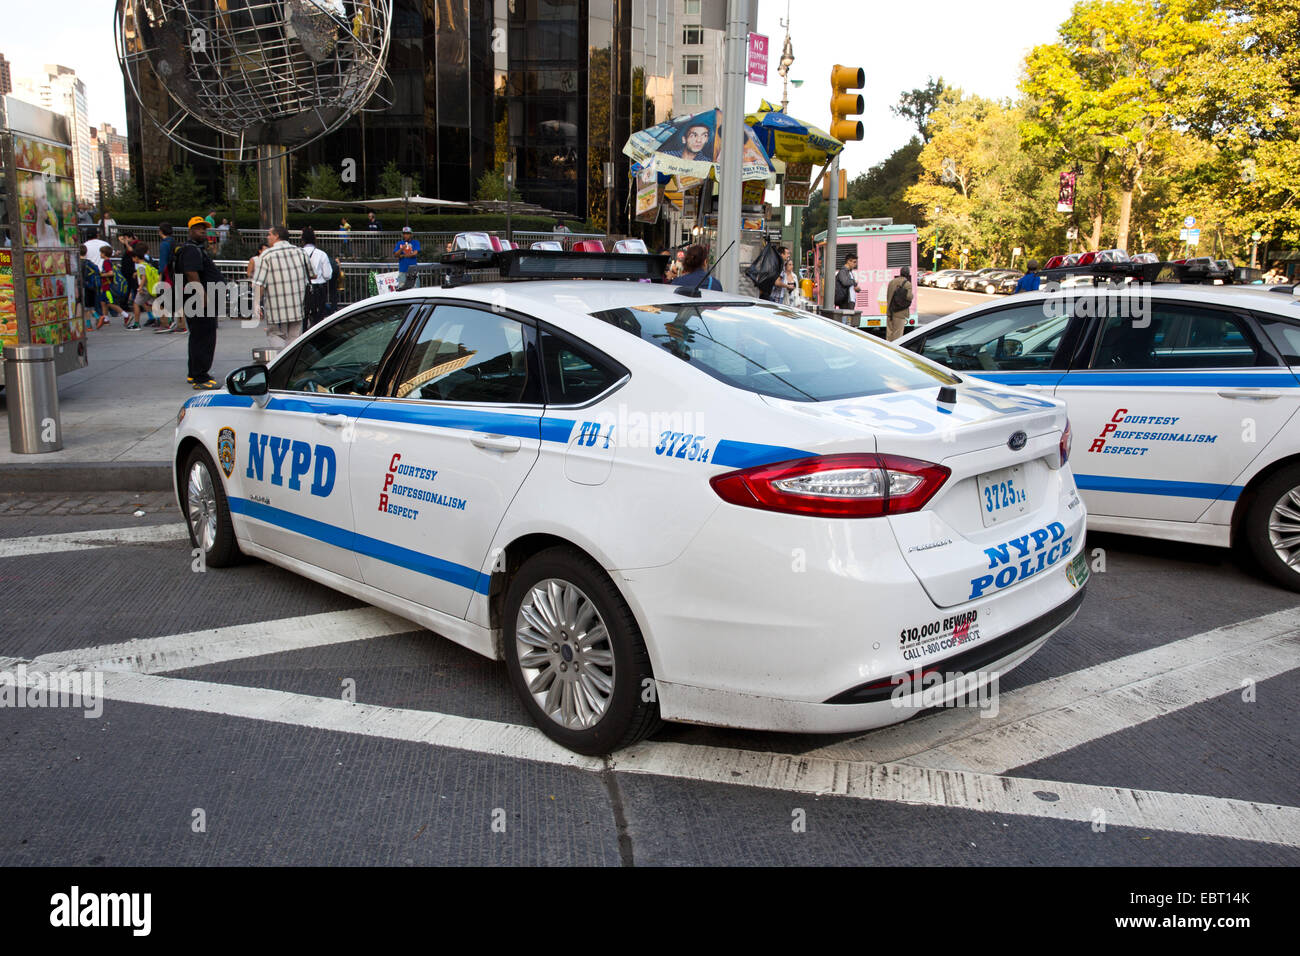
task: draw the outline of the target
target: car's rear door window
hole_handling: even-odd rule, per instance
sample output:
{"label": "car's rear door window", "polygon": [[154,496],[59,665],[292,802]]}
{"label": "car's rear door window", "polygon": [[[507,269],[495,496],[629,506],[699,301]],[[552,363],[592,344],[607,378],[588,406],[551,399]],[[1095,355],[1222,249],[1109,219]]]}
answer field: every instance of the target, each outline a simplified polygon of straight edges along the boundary
{"label": "car's rear door window", "polygon": [[1257,345],[1243,318],[1225,311],[1169,302],[1154,302],[1147,316],[1112,316],[1106,319],[1091,367],[1096,370],[1141,369],[1163,370],[1273,366],[1278,364],[1276,359]]}
{"label": "car's rear door window", "polygon": [[927,358],[958,371],[1017,371],[1050,369],[1070,322],[1068,310],[1052,307],[1049,300],[974,315],[943,327],[925,336],[920,352]]}
{"label": "car's rear door window", "polygon": [[533,403],[540,393],[530,374],[526,348],[528,337],[521,321],[483,309],[454,304],[438,304],[424,323],[396,378],[394,393],[398,398],[427,399],[463,403]]}
{"label": "car's rear door window", "polygon": [[595,317],[638,337],[726,384],[759,394],[797,401],[825,401],[954,383],[959,380],[865,333],[798,310],[748,302],[725,303],[681,301],[594,312]]}

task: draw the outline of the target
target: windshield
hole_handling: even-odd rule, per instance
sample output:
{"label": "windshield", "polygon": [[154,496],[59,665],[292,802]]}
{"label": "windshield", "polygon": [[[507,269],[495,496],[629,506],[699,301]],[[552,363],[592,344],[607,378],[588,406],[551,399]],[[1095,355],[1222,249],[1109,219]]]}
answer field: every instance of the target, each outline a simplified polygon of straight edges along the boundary
{"label": "windshield", "polygon": [[722,382],[762,395],[797,401],[827,401],[957,383],[958,379],[908,353],[885,345],[867,333],[795,309],[749,302],[717,303],[691,301],[638,306],[594,313],[595,317],[648,341]]}

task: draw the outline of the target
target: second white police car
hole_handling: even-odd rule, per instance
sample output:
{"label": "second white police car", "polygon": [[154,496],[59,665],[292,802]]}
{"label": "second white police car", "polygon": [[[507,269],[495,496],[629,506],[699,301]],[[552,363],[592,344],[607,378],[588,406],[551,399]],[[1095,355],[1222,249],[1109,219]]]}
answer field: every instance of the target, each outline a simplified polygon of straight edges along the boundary
{"label": "second white police car", "polygon": [[[850,731],[878,727],[973,690],[1026,659],[1074,615],[1085,593],[1084,510],[1068,465],[1070,434],[1063,402],[966,378],[860,332],[807,313],[737,296],[641,282],[556,281],[487,284],[386,294],[352,306],[297,340],[270,365],[239,368],[223,390],[188,400],[176,427],[175,470],[179,504],[210,566],[254,555],[408,618],[481,654],[503,659],[522,702],[545,734],[580,753],[606,753],[650,734],[660,718],[774,731]],[[585,275],[658,276],[661,256],[590,256]],[[517,265],[561,253],[505,253]]]}
{"label": "second white police car", "polygon": [[1075,478],[1088,505],[1090,529],[1220,546],[1241,545],[1270,579],[1300,591],[1300,355],[1300,301],[1289,288],[1163,283],[1095,287],[1088,286],[1020,294],[1008,300],[960,311],[902,337],[900,344],[961,374],[1018,387],[1067,402],[1076,437]]}

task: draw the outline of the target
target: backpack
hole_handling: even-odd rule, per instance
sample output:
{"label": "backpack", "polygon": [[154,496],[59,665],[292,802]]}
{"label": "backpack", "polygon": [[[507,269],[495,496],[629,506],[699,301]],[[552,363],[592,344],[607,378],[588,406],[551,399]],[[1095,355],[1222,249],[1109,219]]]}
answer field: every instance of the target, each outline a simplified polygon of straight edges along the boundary
{"label": "backpack", "polygon": [[890,300],[888,308],[891,313],[898,312],[905,310],[910,303],[908,296],[908,290],[909,282],[906,280],[897,286]]}
{"label": "backpack", "polygon": [[775,283],[781,272],[783,263],[780,256],[772,245],[770,241],[766,241],[763,249],[755,258],[746,272],[746,276],[754,283],[758,290],[760,298],[768,298]]}
{"label": "backpack", "polygon": [[327,258],[332,271],[332,277],[329,281],[333,289],[342,292],[344,287],[342,270],[338,261],[332,253],[326,251]]}
{"label": "backpack", "polygon": [[81,276],[82,284],[85,290],[92,295],[98,292],[101,287],[101,277],[94,264],[87,259],[81,260]]}

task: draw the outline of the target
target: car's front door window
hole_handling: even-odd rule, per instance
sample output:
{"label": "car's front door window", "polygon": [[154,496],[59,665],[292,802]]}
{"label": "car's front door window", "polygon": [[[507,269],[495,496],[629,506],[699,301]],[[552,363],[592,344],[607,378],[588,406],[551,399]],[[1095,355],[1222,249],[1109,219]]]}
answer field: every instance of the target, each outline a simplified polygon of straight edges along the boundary
{"label": "car's front door window", "polygon": [[957,371],[1033,371],[1049,369],[1070,320],[1064,309],[1050,309],[1047,303],[1036,303],[976,315],[947,326],[926,336],[921,352],[923,356]]}
{"label": "car's front door window", "polygon": [[372,308],[344,318],[317,332],[298,345],[293,354],[277,365],[271,376],[272,389],[339,395],[371,395],[384,355],[411,307],[408,302]]}

